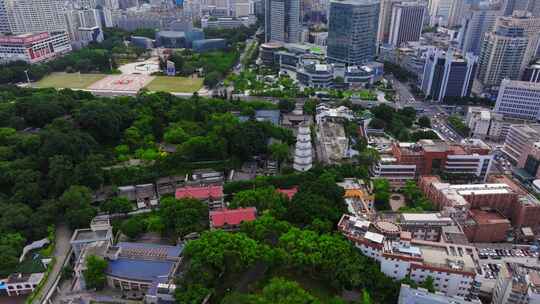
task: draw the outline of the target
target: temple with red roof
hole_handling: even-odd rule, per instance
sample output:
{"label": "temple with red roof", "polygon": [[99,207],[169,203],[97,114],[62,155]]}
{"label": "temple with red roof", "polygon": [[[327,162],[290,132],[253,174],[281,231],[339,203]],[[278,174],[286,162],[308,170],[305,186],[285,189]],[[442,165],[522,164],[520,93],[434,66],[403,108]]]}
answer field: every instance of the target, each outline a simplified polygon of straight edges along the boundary
{"label": "temple with red roof", "polygon": [[294,188],[286,189],[277,189],[278,192],[283,194],[287,196],[290,201],[293,197],[298,191],[298,187],[292,187]]}
{"label": "temple with red roof", "polygon": [[255,220],[257,211],[255,207],[246,207],[248,208],[229,209],[225,209],[213,211],[210,211],[209,215],[209,219],[210,225],[212,229],[237,230],[243,222],[250,222]]}
{"label": "temple with red roof", "polygon": [[175,199],[192,198],[197,199],[206,202],[211,210],[221,209],[223,206],[223,187],[220,185],[210,185],[208,186],[187,186],[176,189],[175,194]]}

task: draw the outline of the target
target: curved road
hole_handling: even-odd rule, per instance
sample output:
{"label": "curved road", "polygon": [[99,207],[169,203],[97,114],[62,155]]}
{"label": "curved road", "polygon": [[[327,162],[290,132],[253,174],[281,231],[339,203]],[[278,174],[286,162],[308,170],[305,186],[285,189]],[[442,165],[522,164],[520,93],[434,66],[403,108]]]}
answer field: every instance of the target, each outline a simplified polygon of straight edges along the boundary
{"label": "curved road", "polygon": [[43,298],[48,294],[50,290],[56,286],[57,279],[59,276],[70,251],[70,241],[72,232],[67,226],[63,225],[59,225],[57,228],[55,237],[56,237],[55,243],[54,254],[56,261],[52,269],[47,278],[47,280],[41,289],[39,293],[34,299],[32,304],[39,304],[43,302]]}

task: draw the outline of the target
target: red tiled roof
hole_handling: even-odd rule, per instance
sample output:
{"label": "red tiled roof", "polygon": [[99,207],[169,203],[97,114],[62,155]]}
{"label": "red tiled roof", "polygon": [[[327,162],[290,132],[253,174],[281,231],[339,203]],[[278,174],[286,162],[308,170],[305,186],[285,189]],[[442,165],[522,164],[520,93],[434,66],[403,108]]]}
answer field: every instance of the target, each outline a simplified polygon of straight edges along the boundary
{"label": "red tiled roof", "polygon": [[298,188],[296,187],[292,187],[294,188],[286,189],[277,189],[277,191],[281,193],[286,195],[289,199],[289,200],[298,192]]}
{"label": "red tiled roof", "polygon": [[213,185],[209,186],[205,186],[197,187],[189,186],[176,189],[175,197],[176,199],[187,198],[193,198],[201,200],[205,200],[211,198],[219,198],[223,197],[223,187],[219,185]]}
{"label": "red tiled roof", "polygon": [[210,211],[209,216],[212,227],[217,228],[222,227],[226,225],[234,226],[239,225],[243,222],[248,222],[256,220],[256,207],[246,207],[248,208],[230,209],[225,209],[214,211]]}

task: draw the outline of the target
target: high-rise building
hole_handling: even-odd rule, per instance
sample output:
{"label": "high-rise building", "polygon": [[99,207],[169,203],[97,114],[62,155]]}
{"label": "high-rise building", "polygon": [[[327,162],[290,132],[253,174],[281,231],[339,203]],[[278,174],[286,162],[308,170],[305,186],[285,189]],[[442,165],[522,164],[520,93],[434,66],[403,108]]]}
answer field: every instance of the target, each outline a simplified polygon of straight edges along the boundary
{"label": "high-rise building", "polygon": [[389,43],[398,48],[403,42],[419,41],[422,32],[423,24],[423,19],[425,11],[425,6],[423,3],[415,2],[404,2],[393,6],[392,13]]}
{"label": "high-rise building", "polygon": [[529,120],[540,120],[540,83],[535,82],[515,81],[505,79],[501,82],[495,108],[495,112],[502,114],[506,117]]}
{"label": "high-rise building", "polygon": [[[15,34],[19,34],[31,32],[41,32],[66,31],[66,24],[64,16],[64,6],[62,1],[54,0],[2,0],[4,5],[11,33]],[[2,10],[0,8],[0,15]]]}
{"label": "high-rise building", "polygon": [[478,80],[486,87],[498,86],[503,79],[507,78],[513,80],[519,79],[520,73],[527,50],[529,40],[523,28],[511,24],[506,22],[497,22],[495,30],[485,34],[481,50],[479,65]]}
{"label": "high-rise building", "polygon": [[464,0],[430,0],[429,3],[429,10],[431,18],[430,23],[432,25],[436,25],[449,26],[449,27],[458,25],[461,20],[462,12],[464,8]]}
{"label": "high-rise building", "polygon": [[377,38],[377,44],[379,45],[386,44],[388,41],[390,33],[390,29],[392,14],[393,5],[404,2],[400,0],[380,0],[380,9],[378,29]]}
{"label": "high-rise building", "polygon": [[266,0],[265,5],[265,38],[266,42],[282,42],[295,43],[299,42],[301,29],[300,24],[300,0]]}
{"label": "high-rise building", "polygon": [[502,11],[505,16],[510,16],[516,11],[526,11],[531,12],[533,16],[540,16],[540,1],[536,0],[506,0],[502,2]]}
{"label": "high-rise building", "polygon": [[330,4],[327,50],[327,57],[330,62],[338,62],[350,65],[356,65],[368,62],[373,61],[376,53],[376,48],[379,17],[379,0],[348,0],[340,1],[334,0]]}
{"label": "high-rise building", "polygon": [[421,87],[425,95],[436,101],[443,101],[445,97],[460,97],[469,96],[471,92],[474,77],[477,67],[478,57],[470,53],[462,56],[449,50],[445,51],[433,48],[427,52]]}
{"label": "high-rise building", "polygon": [[92,42],[101,42],[103,39],[103,27],[99,10],[95,9],[80,9],[78,10],[67,10],[65,13],[67,31],[70,37],[73,47],[78,48]]}
{"label": "high-rise building", "polygon": [[506,26],[510,27],[510,26],[522,28],[525,34],[528,38],[528,44],[526,52],[524,56],[520,70],[520,75],[531,61],[535,59],[537,52],[540,39],[540,17],[534,17],[530,12],[524,11],[514,11],[512,16],[505,17],[501,17],[497,20],[497,24],[503,24]]}
{"label": "high-rise building", "polygon": [[475,55],[480,55],[482,41],[485,33],[491,31],[498,16],[500,16],[500,10],[496,7],[482,4],[472,8],[463,19],[461,30],[462,32],[462,39],[460,42],[460,47],[463,53],[471,52]]}
{"label": "high-rise building", "polygon": [[9,23],[8,14],[6,7],[6,1],[4,0],[0,0],[0,33],[11,33],[11,27]]}
{"label": "high-rise building", "polygon": [[453,0],[451,5],[450,8],[448,19],[446,25],[448,27],[455,27],[460,25],[464,14],[466,10],[470,9],[470,5],[467,5],[464,0]]}

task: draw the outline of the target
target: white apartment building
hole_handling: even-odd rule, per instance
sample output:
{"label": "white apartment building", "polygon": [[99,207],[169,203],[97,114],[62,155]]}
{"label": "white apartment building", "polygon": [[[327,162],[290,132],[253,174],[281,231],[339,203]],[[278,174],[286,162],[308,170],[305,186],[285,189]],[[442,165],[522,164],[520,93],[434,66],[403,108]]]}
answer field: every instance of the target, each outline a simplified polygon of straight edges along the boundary
{"label": "white apartment building", "polygon": [[53,0],[3,0],[11,33],[16,34],[20,34],[32,32],[57,31],[66,31],[66,23],[63,15],[65,8],[63,1]]}
{"label": "white apartment building", "polygon": [[528,147],[532,145],[536,142],[540,141],[540,124],[525,124],[521,125],[512,125],[509,130],[504,143],[502,150],[514,163],[517,163],[521,155],[528,151]]}
{"label": "white apartment building", "polygon": [[388,237],[380,233],[373,231],[371,222],[361,218],[347,215],[343,215],[338,225],[338,229],[361,250],[363,254],[380,262],[381,271],[387,276],[399,280],[408,276],[414,281],[420,283],[424,281],[429,277],[433,277],[435,289],[449,296],[465,297],[469,295],[476,275],[474,262],[475,248],[470,246],[414,240],[408,232],[401,232],[399,239]]}
{"label": "white apartment building", "polygon": [[495,107],[495,112],[499,113],[506,117],[527,120],[540,120],[540,83],[533,82],[519,81],[504,79],[501,83]]}
{"label": "white apartment building", "polygon": [[0,36],[0,62],[23,61],[30,63],[35,63],[51,59],[63,54],[70,52],[72,49],[69,37],[66,32],[49,33],[45,32],[33,34],[25,34],[14,36]]}
{"label": "white apartment building", "polygon": [[484,139],[488,136],[491,119],[491,112],[489,109],[478,107],[469,107],[467,111],[466,120],[467,126],[469,127],[474,138]]}

